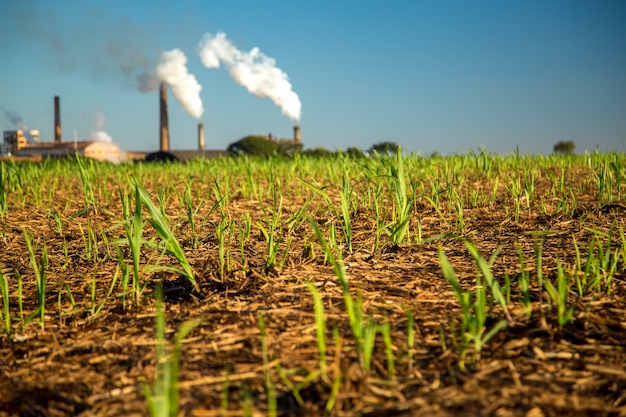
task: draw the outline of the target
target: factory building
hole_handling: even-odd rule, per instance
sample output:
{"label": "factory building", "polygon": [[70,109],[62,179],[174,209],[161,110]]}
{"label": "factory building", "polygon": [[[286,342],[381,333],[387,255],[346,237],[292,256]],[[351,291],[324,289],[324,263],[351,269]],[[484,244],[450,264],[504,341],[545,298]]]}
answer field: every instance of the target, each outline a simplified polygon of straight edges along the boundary
{"label": "factory building", "polygon": [[54,96],[54,142],[40,142],[40,135],[38,130],[31,130],[27,132],[20,129],[16,130],[4,131],[3,142],[0,153],[4,155],[11,156],[36,159],[49,158],[65,158],[79,156],[107,162],[118,163],[126,160],[126,154],[114,143],[95,141],[62,141],[61,136],[60,107],[60,101],[58,96]]}
{"label": "factory building", "polygon": [[[116,144],[112,143],[93,141],[78,141],[70,142],[66,141],[52,142],[30,142],[22,130],[4,131],[4,142],[2,148],[2,154],[20,157],[30,157],[35,159],[46,158],[66,158],[78,155],[82,157],[91,158],[100,161],[106,161],[116,163],[120,163],[126,159],[125,155]],[[36,137],[31,130],[31,137]]]}
{"label": "factory building", "polygon": [[[183,150],[171,149],[169,132],[167,84],[162,82],[159,89],[159,150],[151,153],[135,151],[123,151],[114,143],[103,141],[66,141],[62,139],[60,100],[58,96],[54,96],[54,141],[41,143],[38,130],[23,131],[17,130],[4,131],[3,142],[0,146],[0,160],[8,157],[39,160],[46,158],[66,158],[78,156],[96,160],[117,163],[129,160],[163,161],[187,161],[197,158],[204,158],[209,159],[229,156],[233,154],[227,150],[213,150],[205,149],[205,134],[203,122],[198,122],[197,136],[198,142],[197,149]],[[301,146],[301,136],[300,125],[295,125],[292,142]],[[268,139],[274,140],[269,134]]]}
{"label": "factory building", "polygon": [[66,141],[44,142],[38,142],[38,131],[30,131],[30,136],[35,140],[31,143],[27,138],[25,133],[22,130],[4,131],[4,141],[2,149],[3,154],[21,157],[46,158],[64,158],[73,157],[76,155],[97,160],[118,163],[125,160],[125,156],[118,146],[112,143],[93,141],[80,141],[70,142]]}

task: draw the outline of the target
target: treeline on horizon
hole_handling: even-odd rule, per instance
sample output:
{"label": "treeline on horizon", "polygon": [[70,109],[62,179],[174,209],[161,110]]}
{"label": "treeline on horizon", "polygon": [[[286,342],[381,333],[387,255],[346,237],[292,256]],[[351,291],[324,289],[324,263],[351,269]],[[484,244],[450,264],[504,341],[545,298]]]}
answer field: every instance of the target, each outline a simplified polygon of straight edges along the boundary
{"label": "treeline on horizon", "polygon": [[[230,144],[227,149],[232,155],[242,155],[268,157],[273,155],[289,157],[298,154],[311,157],[324,158],[342,155],[353,158],[362,158],[373,154],[388,155],[395,155],[398,151],[399,146],[396,142],[390,141],[384,141],[373,144],[369,149],[363,150],[357,147],[350,147],[345,150],[338,150],[334,151],[321,147],[307,149],[303,149],[303,144],[289,139],[273,139],[265,136],[255,135],[250,135]],[[569,155],[574,154],[575,146],[575,142],[571,141],[560,141],[554,145],[553,150],[555,154]],[[430,157],[437,157],[441,156],[437,151],[431,153]]]}

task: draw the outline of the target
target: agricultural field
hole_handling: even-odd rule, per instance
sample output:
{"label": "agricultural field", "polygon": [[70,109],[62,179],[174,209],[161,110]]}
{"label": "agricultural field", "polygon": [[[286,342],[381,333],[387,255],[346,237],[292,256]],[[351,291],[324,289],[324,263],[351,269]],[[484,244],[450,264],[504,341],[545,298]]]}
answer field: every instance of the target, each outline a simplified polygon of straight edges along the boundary
{"label": "agricultural field", "polygon": [[446,157],[393,154],[368,158],[228,158],[179,164],[134,164],[115,166],[83,160],[34,163],[0,162],[0,416],[255,416],[259,415],[352,416],[626,416],[626,155],[597,153],[571,156],[495,155],[482,151]]}

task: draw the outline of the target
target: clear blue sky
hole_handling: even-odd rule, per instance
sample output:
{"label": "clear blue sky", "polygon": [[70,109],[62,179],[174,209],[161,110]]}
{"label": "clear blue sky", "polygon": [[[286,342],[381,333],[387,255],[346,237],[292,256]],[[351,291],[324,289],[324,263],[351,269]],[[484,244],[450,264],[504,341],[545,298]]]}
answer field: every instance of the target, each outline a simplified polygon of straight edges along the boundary
{"label": "clear blue sky", "polygon": [[[53,95],[60,95],[64,139],[72,139],[75,130],[80,140],[98,127],[95,121],[98,112],[106,117],[104,129],[124,150],[156,150],[158,146],[158,93],[139,93],[133,77],[121,71],[131,62],[155,65],[161,51],[179,48],[188,56],[188,68],[201,85],[207,148],[220,149],[248,134],[269,133],[279,137],[292,137],[294,124],[268,99],[259,99],[231,79],[226,69],[206,69],[198,56],[198,44],[204,33],[223,31],[240,50],[248,51],[255,47],[276,60],[277,66],[286,72],[302,104],[302,137],[306,148],[342,149],[353,146],[365,149],[379,141],[395,141],[408,151],[446,154],[482,148],[505,155],[518,149],[524,153],[550,153],[558,140],[574,140],[577,150],[626,151],[626,0],[500,0],[486,1],[412,0],[220,1],[70,0],[64,1],[0,0],[0,131],[14,128],[4,113],[13,112],[32,128],[40,129],[43,140],[53,140]],[[195,149],[197,121],[182,110],[170,94],[170,128],[172,149]]]}

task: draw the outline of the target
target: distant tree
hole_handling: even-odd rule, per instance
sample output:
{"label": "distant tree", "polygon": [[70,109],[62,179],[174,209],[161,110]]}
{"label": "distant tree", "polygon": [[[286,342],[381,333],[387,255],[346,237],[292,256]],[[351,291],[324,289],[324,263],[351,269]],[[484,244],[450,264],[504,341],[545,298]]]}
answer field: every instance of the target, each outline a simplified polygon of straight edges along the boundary
{"label": "distant tree", "polygon": [[374,151],[380,154],[396,154],[397,152],[397,147],[398,147],[397,143],[389,141],[383,141],[385,142],[380,142],[373,145],[372,146],[369,150],[369,152],[374,152]]}
{"label": "distant tree", "polygon": [[567,155],[572,154],[574,153],[575,145],[574,141],[568,140],[570,141],[560,141],[556,144],[555,144],[553,149],[554,153]]}
{"label": "distant tree", "polygon": [[330,158],[334,156],[335,154],[331,151],[322,147],[316,147],[318,148],[311,149],[307,149],[303,151],[302,150],[302,155],[317,158]]}
{"label": "distant tree", "polygon": [[345,153],[348,157],[356,159],[365,157],[364,153],[360,148],[356,147],[350,147],[346,149]]}
{"label": "distant tree", "polygon": [[278,144],[274,141],[265,137],[261,136],[250,135],[230,144],[227,149],[230,152],[237,155],[246,155],[269,156],[276,152]]}
{"label": "distant tree", "polygon": [[302,143],[298,143],[290,139],[281,139],[277,141],[277,145],[276,150],[279,154],[287,156],[291,156],[302,151],[303,145]]}
{"label": "distant tree", "polygon": [[302,151],[302,143],[297,143],[290,139],[282,139],[276,140],[266,136],[250,135],[230,144],[227,149],[230,152],[236,155],[245,155],[262,156],[266,157],[274,154],[286,156],[291,156]]}

